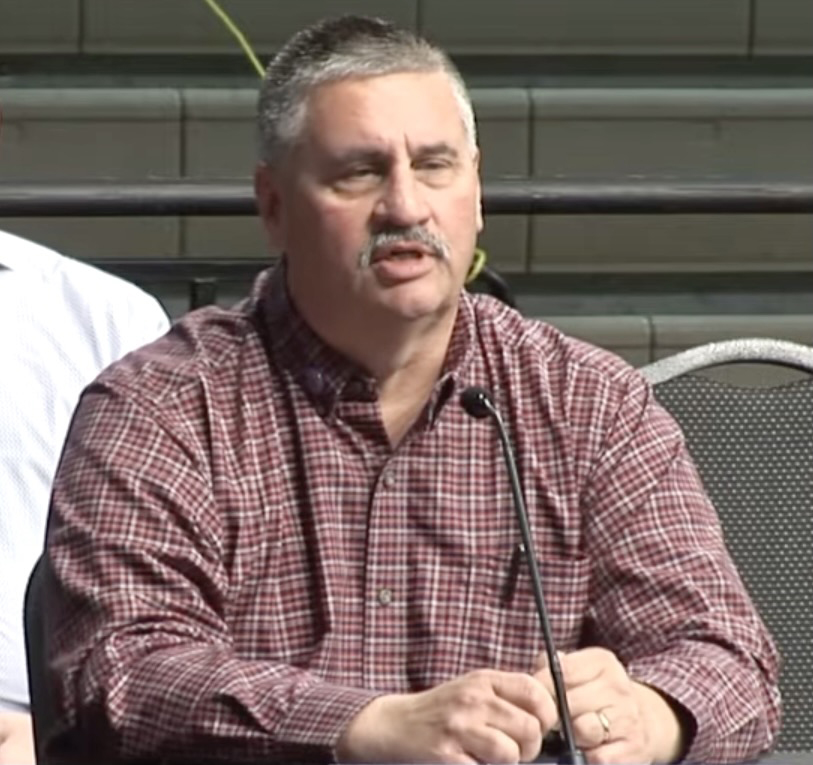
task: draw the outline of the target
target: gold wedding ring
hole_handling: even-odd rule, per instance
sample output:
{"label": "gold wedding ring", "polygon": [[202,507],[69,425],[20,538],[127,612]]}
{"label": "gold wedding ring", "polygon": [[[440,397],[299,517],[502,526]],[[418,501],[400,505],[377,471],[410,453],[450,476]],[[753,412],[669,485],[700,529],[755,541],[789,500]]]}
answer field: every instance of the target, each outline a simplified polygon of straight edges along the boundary
{"label": "gold wedding ring", "polygon": [[608,718],[604,712],[599,709],[596,714],[600,724],[603,730],[604,736],[601,744],[607,743],[610,739],[610,723]]}

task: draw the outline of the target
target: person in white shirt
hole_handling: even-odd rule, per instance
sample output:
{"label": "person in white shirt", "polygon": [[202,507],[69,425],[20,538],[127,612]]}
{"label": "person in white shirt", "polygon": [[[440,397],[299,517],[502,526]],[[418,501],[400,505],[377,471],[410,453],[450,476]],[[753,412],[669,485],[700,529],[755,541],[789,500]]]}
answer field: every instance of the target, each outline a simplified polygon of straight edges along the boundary
{"label": "person in white shirt", "polygon": [[74,408],[83,388],[114,360],[164,334],[170,323],[157,299],[124,280],[19,237],[0,231],[0,764],[34,762],[23,629],[23,599],[28,576],[42,549],[52,480]]}

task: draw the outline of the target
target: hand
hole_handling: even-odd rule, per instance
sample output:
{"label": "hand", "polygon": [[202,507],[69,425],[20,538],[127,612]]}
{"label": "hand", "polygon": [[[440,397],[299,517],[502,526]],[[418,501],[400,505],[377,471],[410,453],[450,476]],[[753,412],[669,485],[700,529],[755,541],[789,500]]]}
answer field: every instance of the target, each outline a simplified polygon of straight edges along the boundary
{"label": "hand", "polygon": [[[559,656],[576,741],[590,763],[617,763],[640,764],[674,762],[683,750],[683,731],[677,714],[666,698],[650,687],[632,680],[613,652],[600,648],[588,648]],[[535,675],[553,694],[552,678],[545,657],[540,656]]]}
{"label": "hand", "polygon": [[477,670],[421,693],[383,696],[374,700],[351,721],[338,744],[336,752],[340,762],[361,762],[510,763],[527,762],[537,757],[545,734],[557,721],[554,699],[542,684],[530,674]]}
{"label": "hand", "polygon": [[30,715],[26,713],[14,712],[0,712],[0,765],[34,765],[35,761],[34,742]]}

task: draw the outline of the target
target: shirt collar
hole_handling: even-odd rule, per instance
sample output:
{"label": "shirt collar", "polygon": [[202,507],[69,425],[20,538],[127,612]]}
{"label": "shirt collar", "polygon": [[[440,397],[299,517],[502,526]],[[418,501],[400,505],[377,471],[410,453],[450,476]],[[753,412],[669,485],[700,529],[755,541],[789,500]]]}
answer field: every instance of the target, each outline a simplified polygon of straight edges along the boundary
{"label": "shirt collar", "polygon": [[285,278],[285,263],[284,258],[268,272],[265,284],[260,286],[261,293],[259,297],[262,319],[268,332],[269,349],[276,363],[283,367],[309,397],[325,414],[331,411],[339,399],[375,400],[375,382],[358,366],[328,345],[315,333],[300,315],[290,299]]}
{"label": "shirt collar", "polygon": [[[269,350],[276,363],[281,365],[326,415],[331,412],[339,400],[373,401],[377,398],[376,381],[358,365],[328,345],[314,332],[297,311],[287,293],[284,257],[277,266],[263,273],[255,286],[255,299],[259,301],[261,319],[267,331]],[[435,420],[443,405],[455,392],[466,378],[471,362],[475,337],[475,314],[471,297],[464,291],[459,302],[458,312],[442,370],[428,402],[427,416],[430,423]]]}
{"label": "shirt collar", "polygon": [[59,267],[62,256],[44,246],[5,231],[0,230],[0,269],[16,271],[38,273],[46,275]]}

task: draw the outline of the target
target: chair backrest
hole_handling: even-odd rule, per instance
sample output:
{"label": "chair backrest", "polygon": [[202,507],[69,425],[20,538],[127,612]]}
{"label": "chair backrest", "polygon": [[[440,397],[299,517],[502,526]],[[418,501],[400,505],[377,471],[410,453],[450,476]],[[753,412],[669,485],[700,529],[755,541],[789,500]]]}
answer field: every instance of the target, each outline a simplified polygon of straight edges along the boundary
{"label": "chair backrest", "polygon": [[53,763],[54,759],[46,758],[43,745],[46,731],[51,730],[56,720],[56,714],[53,703],[53,695],[50,689],[46,669],[45,642],[45,613],[43,599],[43,581],[46,563],[43,557],[39,558],[32,571],[27,585],[24,602],[24,624],[29,690],[36,757],[38,765]]}
{"label": "chair backrest", "polygon": [[39,747],[40,738],[37,734],[37,729],[41,716],[38,712],[38,704],[44,696],[42,691],[44,678],[43,651],[42,639],[43,635],[43,613],[41,580],[42,576],[42,557],[36,563],[30,575],[25,592],[24,603],[24,625],[29,692],[31,703],[32,721],[34,729],[36,759],[40,763],[42,754]]}
{"label": "chair backrest", "polygon": [[[780,340],[746,339],[706,344],[643,367],[641,371],[653,385],[656,398],[679,422],[706,488],[720,516],[728,548],[759,611],[774,636],[782,657],[783,724],[777,747],[781,751],[813,751],[813,642],[811,628],[813,621],[813,348]],[[698,374],[702,369],[743,362],[777,365],[802,371],[795,380],[766,386],[744,386]]]}

